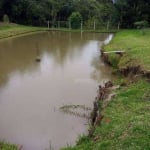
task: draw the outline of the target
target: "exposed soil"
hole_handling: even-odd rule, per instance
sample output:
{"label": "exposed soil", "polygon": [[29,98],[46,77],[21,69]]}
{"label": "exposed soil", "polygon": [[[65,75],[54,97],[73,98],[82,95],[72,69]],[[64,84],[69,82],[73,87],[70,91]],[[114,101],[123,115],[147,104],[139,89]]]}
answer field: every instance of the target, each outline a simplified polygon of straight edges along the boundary
{"label": "exposed soil", "polygon": [[[118,67],[118,72],[125,76],[132,75],[142,75],[144,77],[148,78],[150,81],[150,70],[143,70],[141,66],[137,64],[138,65],[131,66],[127,66],[119,68]],[[108,65],[112,66],[112,64],[110,60],[109,59],[109,54],[103,52],[105,51],[103,49],[101,54],[103,55],[101,55],[103,59],[104,63],[108,64]],[[125,55],[120,55],[120,57],[122,57]]]}
{"label": "exposed soil", "polygon": [[91,114],[91,128],[89,130],[89,137],[92,137],[93,135],[94,129],[96,125],[100,125],[102,120],[104,117],[103,112],[104,110],[112,99],[116,94],[114,91],[116,89],[120,87],[118,86],[114,86],[112,82],[110,81],[108,81],[103,84],[104,85],[99,85],[99,88],[97,92],[97,95],[94,102],[93,103],[93,110]]}

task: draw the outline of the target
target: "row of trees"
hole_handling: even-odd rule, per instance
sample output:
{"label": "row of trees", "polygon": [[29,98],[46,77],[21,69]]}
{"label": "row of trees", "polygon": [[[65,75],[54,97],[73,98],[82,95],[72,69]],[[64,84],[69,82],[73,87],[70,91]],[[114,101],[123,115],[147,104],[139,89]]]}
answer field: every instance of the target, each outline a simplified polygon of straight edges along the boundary
{"label": "row of trees", "polygon": [[121,22],[122,27],[131,28],[133,28],[136,23],[140,23],[140,21],[142,25],[144,22],[145,26],[147,23],[150,23],[150,0],[115,0],[115,3],[114,3],[116,11],[117,19],[118,20]]}
{"label": "row of trees", "polygon": [[34,25],[41,26],[46,24],[47,20],[51,20],[53,25],[57,21],[66,21],[76,12],[81,15],[82,22],[83,20],[86,25],[90,24],[93,20],[100,23],[101,25],[105,25],[109,22],[111,25],[121,23],[119,24],[123,27],[129,28],[130,27],[134,27],[135,22],[144,21],[150,22],[150,1],[148,0],[41,0],[0,0],[0,18],[1,20],[5,13],[9,16],[11,22],[14,22],[22,24]]}

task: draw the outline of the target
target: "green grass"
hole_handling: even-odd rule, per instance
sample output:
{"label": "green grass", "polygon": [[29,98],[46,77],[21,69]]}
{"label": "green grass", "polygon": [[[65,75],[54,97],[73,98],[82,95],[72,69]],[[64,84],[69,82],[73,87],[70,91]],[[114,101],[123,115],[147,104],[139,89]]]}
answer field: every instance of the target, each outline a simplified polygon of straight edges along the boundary
{"label": "green grass", "polygon": [[0,142],[0,150],[18,150],[18,149],[16,145],[4,142]]}
{"label": "green grass", "polygon": [[[150,113],[149,115],[150,109],[150,84],[143,81],[139,81],[138,83],[132,84],[127,87],[119,89],[117,92],[117,95],[110,104],[107,108],[104,113],[105,117],[102,123],[101,127],[97,127],[95,134],[99,134],[101,136],[100,145],[102,145],[107,142],[109,143],[106,148],[111,149],[133,149],[131,150],[143,149],[147,150],[150,148],[150,144],[149,140],[150,136]],[[106,122],[109,118],[110,122],[108,123]],[[103,145],[102,147],[100,146],[99,148],[103,148]]]}
{"label": "green grass", "polygon": [[[117,33],[116,32],[116,36],[113,39],[110,44],[108,44],[105,48],[106,51],[120,50],[124,50],[126,51],[126,55],[120,59],[119,64],[118,62],[118,67],[120,68],[124,68],[128,66],[140,65],[143,71],[144,70],[150,70],[150,29],[146,29],[144,35],[142,31],[138,30],[124,30]],[[111,54],[110,57],[111,60],[113,56],[114,57],[115,57],[114,54]]]}
{"label": "green grass", "polygon": [[14,24],[2,24],[1,22],[0,27],[0,39],[1,39],[5,38],[19,35],[28,33],[33,32],[40,31],[44,31],[47,29],[45,28],[36,27],[26,26]]}

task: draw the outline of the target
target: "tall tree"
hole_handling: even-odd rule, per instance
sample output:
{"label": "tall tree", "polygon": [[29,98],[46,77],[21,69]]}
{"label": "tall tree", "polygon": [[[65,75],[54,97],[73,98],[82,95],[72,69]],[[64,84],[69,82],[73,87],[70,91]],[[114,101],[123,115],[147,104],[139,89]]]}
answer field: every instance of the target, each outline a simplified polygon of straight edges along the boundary
{"label": "tall tree", "polygon": [[144,0],[140,1],[142,0],[116,0],[115,2],[115,6],[117,11],[118,17],[117,19],[121,22],[122,27],[126,27],[129,28],[134,27],[134,23],[137,21],[143,20],[150,21],[150,1]]}
{"label": "tall tree", "polygon": [[0,19],[2,20],[3,15],[6,14],[9,16],[11,22],[12,21],[18,23],[24,24],[37,25],[37,26],[45,24],[47,20],[51,20],[53,22],[53,26],[58,20],[65,21],[67,21],[68,17],[73,13],[71,12],[78,12],[80,13],[82,17],[84,22],[89,22],[92,20],[96,19],[97,21],[98,22],[102,24],[106,24],[108,21],[113,24],[120,22],[123,28],[124,27],[129,28],[134,27],[134,23],[138,21],[145,21],[143,20],[150,22],[150,0],[41,0],[0,0]]}

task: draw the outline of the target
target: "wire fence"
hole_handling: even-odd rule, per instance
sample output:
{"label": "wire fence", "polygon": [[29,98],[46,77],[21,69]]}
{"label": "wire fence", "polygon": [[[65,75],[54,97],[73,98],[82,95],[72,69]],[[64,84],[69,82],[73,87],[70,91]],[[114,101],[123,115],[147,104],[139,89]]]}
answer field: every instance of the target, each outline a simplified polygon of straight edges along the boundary
{"label": "wire fence", "polygon": [[[82,22],[84,21],[80,22],[80,24],[78,28],[80,30],[107,30],[105,31],[109,30],[107,31],[112,30],[119,30],[120,28],[120,23],[113,23],[112,25],[112,23],[108,21],[107,23],[98,22],[94,21],[88,22]],[[72,24],[68,21],[54,21],[56,22],[51,21],[47,21],[47,25],[46,25],[50,30],[50,28],[52,29],[56,28],[61,29],[61,28],[68,29],[73,29],[72,26]]]}

